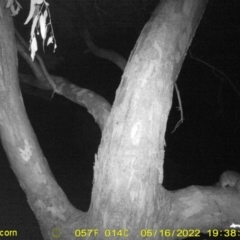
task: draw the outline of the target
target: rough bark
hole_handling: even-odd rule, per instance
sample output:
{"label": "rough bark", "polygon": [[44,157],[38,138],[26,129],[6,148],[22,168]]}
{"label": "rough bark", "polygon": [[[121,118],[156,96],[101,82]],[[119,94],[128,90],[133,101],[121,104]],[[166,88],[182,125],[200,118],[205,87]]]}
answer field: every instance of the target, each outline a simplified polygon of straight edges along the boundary
{"label": "rough bark", "polygon": [[174,221],[169,218],[172,196],[162,188],[164,148],[165,142],[164,138],[167,120],[172,102],[173,87],[182,65],[186,53],[205,8],[206,1],[161,1],[162,5],[158,6],[149,22],[145,26],[130,57],[121,81],[111,113],[106,125],[98,154],[95,160],[94,175],[94,183],[91,206],[92,216],[92,224],[96,227],[102,225],[111,229],[130,228],[134,238],[138,240],[140,229],[168,228],[175,229]]}
{"label": "rough bark", "polygon": [[65,236],[73,235],[68,226],[77,219],[81,219],[83,226],[86,219],[84,214],[74,208],[69,202],[62,190],[57,184],[50,170],[47,162],[41,150],[36,137],[31,126],[26,113],[18,81],[17,64],[17,52],[12,18],[9,9],[5,9],[5,1],[0,1],[1,18],[0,25],[0,105],[0,125],[1,141],[11,166],[22,188],[26,194],[28,203],[39,221],[40,226],[45,239],[52,239],[52,231],[56,226],[65,232]]}

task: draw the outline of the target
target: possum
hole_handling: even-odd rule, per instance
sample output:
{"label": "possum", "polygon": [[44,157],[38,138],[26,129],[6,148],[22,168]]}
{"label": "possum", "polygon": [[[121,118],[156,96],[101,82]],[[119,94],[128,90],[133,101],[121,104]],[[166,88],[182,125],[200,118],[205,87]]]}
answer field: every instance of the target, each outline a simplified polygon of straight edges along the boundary
{"label": "possum", "polygon": [[228,170],[224,172],[223,172],[220,177],[219,182],[218,181],[217,186],[221,186],[223,188],[231,187],[236,189],[239,194],[240,192],[240,173],[234,171]]}

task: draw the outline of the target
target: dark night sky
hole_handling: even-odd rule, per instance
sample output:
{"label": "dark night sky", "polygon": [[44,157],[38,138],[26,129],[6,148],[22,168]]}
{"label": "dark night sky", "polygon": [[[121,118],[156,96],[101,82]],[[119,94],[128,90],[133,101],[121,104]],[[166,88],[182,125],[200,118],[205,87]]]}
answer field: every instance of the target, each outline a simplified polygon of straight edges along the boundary
{"label": "dark night sky", "polygon": [[[184,122],[175,132],[171,133],[180,118],[176,93],[174,93],[172,109],[170,113],[166,135],[166,158],[164,186],[170,190],[182,188],[191,185],[211,185],[215,183],[222,172],[227,169],[240,170],[240,80],[240,56],[240,1],[210,0],[205,13],[190,47],[177,82],[181,94],[184,116]],[[49,100],[44,100],[24,93],[24,100],[29,117],[44,153],[58,182],[74,205],[81,210],[87,211],[91,195],[93,162],[101,137],[100,131],[94,120],[85,109],[60,96],[54,95],[52,99],[49,92]],[[77,85],[94,91],[105,98],[112,104],[114,99],[116,90],[120,82],[122,73],[114,64],[93,55],[87,51],[87,47],[81,36],[81,31],[83,22],[79,12],[81,6],[74,1],[63,1],[51,0],[50,5],[51,15],[58,47],[55,54],[51,52],[52,46],[45,50],[47,54],[62,58],[61,63],[49,71],[56,75],[63,76]],[[132,50],[144,24],[148,19],[157,1],[147,1],[151,3],[145,8],[134,5],[137,1],[126,1],[129,5],[112,0],[115,4],[110,1],[91,1],[86,5],[85,14],[88,14],[88,24],[94,43],[101,47],[114,50],[127,58]],[[5,158],[0,174],[10,178],[6,187],[6,193],[1,196],[0,200],[7,208],[0,214],[4,223],[0,222],[0,228],[17,229],[24,236],[31,235],[31,239],[37,239],[34,232],[27,232],[25,223],[29,218],[33,218],[30,208],[26,204],[25,197]],[[23,9],[15,19],[15,25],[28,42],[30,25],[23,25],[28,13],[29,1],[22,1]],[[32,73],[20,57],[19,60],[19,71],[26,73]],[[24,217],[19,209],[20,202],[26,210]],[[22,226],[17,226],[20,221]]]}

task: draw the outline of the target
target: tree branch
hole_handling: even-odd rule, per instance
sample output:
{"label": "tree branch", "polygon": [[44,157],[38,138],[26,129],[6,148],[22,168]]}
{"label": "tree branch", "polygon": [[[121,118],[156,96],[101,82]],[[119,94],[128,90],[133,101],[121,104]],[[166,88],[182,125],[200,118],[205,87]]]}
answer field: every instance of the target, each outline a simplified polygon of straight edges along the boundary
{"label": "tree branch", "polygon": [[25,47],[27,45],[23,39],[21,38],[20,34],[16,30],[17,42],[17,47],[18,51],[21,55],[28,63],[32,69],[38,81],[30,82],[28,81],[29,79],[21,80],[28,83],[33,86],[38,87],[49,90],[53,88],[55,92],[80,105],[87,108],[88,112],[93,116],[95,120],[98,124],[101,130],[103,130],[110,112],[111,110],[111,105],[102,97],[90,90],[78,87],[74,84],[70,83],[67,79],[60,77],[49,75],[43,62],[38,54],[36,54],[36,59],[39,61],[40,65],[35,61],[33,63]]}

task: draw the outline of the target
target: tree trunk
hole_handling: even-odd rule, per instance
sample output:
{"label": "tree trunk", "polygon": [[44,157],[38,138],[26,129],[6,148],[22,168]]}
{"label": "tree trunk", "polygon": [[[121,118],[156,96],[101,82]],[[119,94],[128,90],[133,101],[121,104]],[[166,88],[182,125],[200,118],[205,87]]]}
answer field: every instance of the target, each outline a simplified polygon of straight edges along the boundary
{"label": "tree trunk", "polygon": [[111,113],[104,129],[101,144],[95,160],[94,173],[94,185],[92,193],[91,212],[91,226],[96,228],[100,226],[111,229],[131,229],[131,238],[138,239],[141,229],[151,229],[158,228],[165,229],[174,227],[174,223],[169,217],[171,207],[170,203],[170,194],[162,187],[164,150],[165,140],[164,138],[167,120],[172,103],[173,87],[182,65],[186,53],[205,8],[206,1],[169,1],[161,1],[161,2],[144,28],[129,59],[121,81]]}
{"label": "tree trunk", "polygon": [[[177,234],[181,237],[198,236],[200,230],[194,232],[186,231],[184,236],[178,229],[182,228],[206,230],[218,226],[226,226],[231,221],[240,221],[239,209],[229,215],[229,208],[224,205],[230,196],[223,196],[221,188],[214,188],[192,187],[172,193],[168,192],[162,187],[164,150],[165,142],[164,138],[167,120],[172,103],[173,87],[178,75],[188,48],[205,9],[206,0],[163,0],[154,12],[152,17],[143,30],[130,57],[122,78],[111,113],[104,128],[101,144],[95,160],[94,173],[94,184],[90,209],[88,213],[83,213],[77,210],[70,204],[65,195],[54,179],[27,118],[18,84],[16,47],[12,21],[9,10],[4,7],[5,1],[0,1],[2,16],[0,23],[0,42],[1,46],[0,57],[0,99],[0,122],[1,140],[14,172],[27,196],[28,201],[38,220],[45,240],[60,236],[60,239],[75,239],[80,236],[89,239],[105,239],[110,236],[117,238],[127,237],[131,239],[150,239],[154,236],[158,239],[166,239],[175,238]],[[228,192],[237,207],[237,194],[230,188]]]}
{"label": "tree trunk", "polygon": [[[65,223],[67,218],[69,224],[77,219],[81,217],[81,213],[72,206],[63,192],[56,182],[50,170],[47,162],[42,152],[27,116],[20,91],[17,68],[17,54],[13,23],[9,9],[5,8],[5,1],[0,1],[1,20],[0,23],[0,75],[0,131],[2,144],[12,168],[19,181],[20,185],[25,192],[27,196],[28,203],[38,219],[43,235],[45,239],[52,239],[52,234],[58,235],[58,229],[51,233],[56,226],[63,231],[66,229],[65,236],[73,236],[72,232]],[[84,226],[84,216],[81,222]]]}

